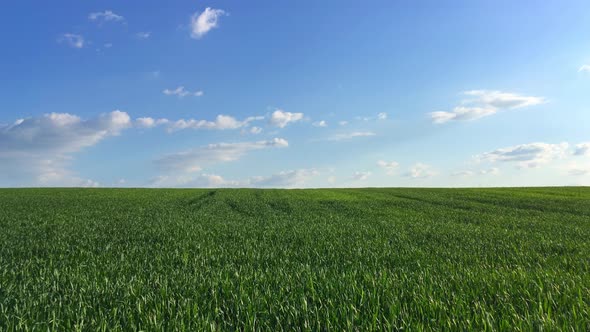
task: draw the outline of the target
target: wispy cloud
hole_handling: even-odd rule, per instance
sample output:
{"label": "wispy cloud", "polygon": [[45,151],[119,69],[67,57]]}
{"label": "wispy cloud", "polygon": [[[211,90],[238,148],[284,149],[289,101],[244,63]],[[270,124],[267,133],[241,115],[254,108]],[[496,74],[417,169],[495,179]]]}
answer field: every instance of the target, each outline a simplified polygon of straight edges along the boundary
{"label": "wispy cloud", "polygon": [[521,168],[534,168],[565,156],[568,150],[569,144],[565,142],[557,144],[551,144],[547,143],[535,142],[536,143],[523,144],[494,150],[475,157],[476,161],[480,162],[484,161],[489,162],[510,162],[515,163]]}
{"label": "wispy cloud", "polygon": [[227,14],[224,10],[218,9],[214,9],[207,7],[204,11],[200,13],[198,12],[192,15],[190,27],[191,27],[191,37],[195,39],[200,39],[211,30],[218,27],[219,18]]}
{"label": "wispy cloud", "polygon": [[372,173],[368,171],[355,171],[352,176],[352,180],[357,181],[363,181],[367,180],[370,177]]}
{"label": "wispy cloud", "polygon": [[151,180],[149,185],[155,187],[181,187],[204,188],[244,187],[275,188],[302,188],[315,176],[319,175],[319,172],[313,169],[298,169],[294,170],[282,171],[277,173],[265,176],[255,176],[240,180],[235,180],[227,179],[220,175],[204,173],[193,175],[184,174],[175,176],[167,175],[159,176]]}
{"label": "wispy cloud", "polygon": [[312,126],[317,127],[326,127],[328,126],[326,121],[322,120],[320,121],[314,122],[313,121]]}
{"label": "wispy cloud", "polygon": [[360,131],[356,131],[358,132],[354,132],[337,134],[333,136],[328,138],[328,140],[335,141],[347,140],[355,138],[376,136],[376,134],[372,132],[366,131],[362,132]]}
{"label": "wispy cloud", "polygon": [[393,175],[399,166],[399,163],[395,161],[391,161],[389,162],[381,160],[380,159],[377,163],[377,165],[385,170],[388,175]]}
{"label": "wispy cloud", "polygon": [[81,35],[69,33],[64,33],[58,38],[58,42],[67,44],[70,47],[79,49],[83,48],[85,44],[85,40],[83,36]]}
{"label": "wispy cloud", "polygon": [[589,64],[585,64],[580,67],[578,71],[581,72],[583,72],[590,73],[590,66]]}
{"label": "wispy cloud", "polygon": [[102,12],[96,12],[90,13],[88,17],[90,21],[94,21],[99,23],[110,22],[124,22],[124,17],[120,15],[114,13],[114,12],[110,10],[106,10]]}
{"label": "wispy cloud", "polygon": [[250,178],[247,182],[248,186],[272,188],[289,188],[302,187],[312,178],[320,174],[319,172],[313,169],[300,169],[296,170],[283,171],[269,176],[258,176]]}
{"label": "wispy cloud", "polygon": [[410,168],[410,170],[404,176],[409,177],[415,179],[419,179],[428,178],[433,176],[437,174],[430,165],[425,164],[420,162],[415,164]]}
{"label": "wispy cloud", "polygon": [[187,96],[191,96],[200,97],[204,95],[204,93],[202,90],[198,90],[193,92],[186,90],[184,86],[180,86],[175,89],[171,90],[172,89],[167,89],[163,90],[163,94],[170,96],[176,96],[180,98],[186,97]]}
{"label": "wispy cloud", "polygon": [[217,163],[234,161],[239,159],[247,153],[254,150],[258,150],[268,148],[281,148],[288,147],[288,141],[281,138],[275,138],[270,140],[251,142],[225,143],[212,144],[198,148],[168,155],[156,160],[156,164],[162,169],[166,171],[178,171],[190,173],[202,170],[205,167]]}
{"label": "wispy cloud", "polygon": [[514,93],[486,90],[472,90],[462,93],[469,97],[461,102],[462,105],[456,107],[450,112],[445,111],[431,112],[430,116],[433,122],[439,124],[445,123],[451,121],[467,121],[477,119],[495,114],[500,111],[516,109],[545,103],[546,99],[542,97],[528,96],[521,95]]}
{"label": "wispy cloud", "polygon": [[136,37],[140,39],[149,39],[151,36],[151,32],[138,32],[137,34],[136,32]]}

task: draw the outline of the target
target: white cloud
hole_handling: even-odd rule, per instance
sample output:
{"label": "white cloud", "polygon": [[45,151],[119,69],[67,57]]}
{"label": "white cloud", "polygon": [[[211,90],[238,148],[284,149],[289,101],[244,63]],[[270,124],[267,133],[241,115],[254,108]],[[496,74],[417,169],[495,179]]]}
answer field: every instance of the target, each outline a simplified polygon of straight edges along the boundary
{"label": "white cloud", "polygon": [[22,119],[9,126],[0,127],[0,155],[8,153],[23,152],[30,153],[34,152],[63,153],[69,153],[76,152],[86,147],[91,146],[108,136],[118,135],[122,130],[131,126],[130,116],[125,112],[117,110],[110,113],[103,114],[94,119],[84,120],[77,116],[66,113],[50,113],[37,118]]}
{"label": "white cloud", "polygon": [[107,22],[120,22],[124,21],[124,17],[116,14],[110,10],[107,10],[103,12],[96,12],[90,13],[88,17],[90,21],[95,21],[100,23]]}
{"label": "white cloud", "polygon": [[144,118],[140,118],[136,119],[136,125],[141,128],[151,128],[156,126],[156,120],[150,117],[142,117]]}
{"label": "white cloud", "polygon": [[67,44],[69,46],[73,48],[77,48],[79,49],[83,48],[85,44],[85,40],[83,36],[76,34],[68,33],[64,33],[66,34],[62,34],[58,40],[58,42]]}
{"label": "white cloud", "polygon": [[566,155],[568,147],[568,143],[552,144],[536,142],[536,143],[523,144],[510,147],[502,148],[479,155],[474,158],[478,161],[497,162],[515,162],[520,168],[533,168],[562,157]]}
{"label": "white cloud", "polygon": [[219,9],[213,9],[208,7],[201,13],[196,13],[192,15],[191,20],[191,38],[198,39],[202,37],[206,34],[212,29],[218,27],[218,21],[220,17],[226,15],[226,11]]}
{"label": "white cloud", "polygon": [[353,173],[352,179],[355,181],[364,181],[368,179],[371,175],[371,172],[367,171],[357,171]]}
{"label": "white cloud", "polygon": [[327,125],[326,121],[322,120],[320,121],[319,121],[312,123],[313,126],[318,127],[327,127]]}
{"label": "white cloud", "polygon": [[586,143],[582,143],[578,144],[575,146],[574,155],[579,156],[590,154],[590,142],[584,142]]}
{"label": "white cloud", "polygon": [[542,104],[546,102],[545,98],[532,96],[525,96],[517,94],[498,91],[482,90],[473,90],[463,93],[477,98],[474,100],[464,102],[472,102],[479,103],[500,109],[513,109]]}
{"label": "white cloud", "polygon": [[290,123],[299,121],[303,119],[303,113],[293,113],[284,111],[279,108],[272,113],[269,121],[271,125],[276,127],[283,128]]}
{"label": "white cloud", "polygon": [[242,121],[240,121],[231,116],[225,115],[218,115],[215,120],[216,121],[199,120],[190,119],[188,120],[181,119],[174,122],[170,122],[169,129],[171,131],[186,129],[214,129],[219,130],[232,129],[236,129],[241,128],[247,126],[250,122],[264,119],[264,117],[249,117]]}
{"label": "white cloud", "polygon": [[383,112],[379,113],[377,117],[379,121],[380,120],[384,120],[387,119],[388,115],[386,114],[388,113]]}
{"label": "white cloud", "polygon": [[431,166],[423,163],[416,163],[406,174],[406,176],[412,178],[416,179],[421,178],[428,178],[433,176],[437,174],[436,173],[432,168]]}
{"label": "white cloud", "polygon": [[492,168],[481,170],[478,172],[482,175],[497,175],[501,172],[500,171],[498,168],[494,167]]}
{"label": "white cloud", "polygon": [[578,71],[581,72],[583,72],[590,73],[590,65],[586,64],[580,67]]}
{"label": "white cloud", "polygon": [[474,120],[497,113],[497,109],[490,107],[465,107],[461,106],[459,107],[455,107],[452,112],[434,112],[430,113],[431,118],[434,123],[440,124],[445,123],[452,120],[463,121]]}
{"label": "white cloud", "polygon": [[196,188],[209,188],[232,187],[241,187],[240,183],[224,179],[221,175],[211,174],[202,173],[204,174],[192,175],[191,176],[185,175],[174,176],[166,175],[162,175],[154,178],[149,182],[148,186],[153,187],[173,187]]}
{"label": "white cloud", "polygon": [[150,181],[149,186],[156,187],[189,187],[212,188],[235,187],[283,188],[300,188],[305,186],[308,181],[320,173],[313,169],[300,169],[294,170],[284,171],[267,176],[256,176],[248,178],[244,180],[229,180],[219,175],[205,173],[194,175],[184,175],[174,176],[164,175],[156,177]]}
{"label": "white cloud", "polygon": [[468,170],[458,171],[450,174],[453,176],[458,177],[469,177],[473,176],[477,174],[482,175],[495,175],[499,174],[499,169],[494,167],[495,168],[483,169],[478,171]]}
{"label": "white cloud", "polygon": [[169,89],[162,90],[165,95],[173,95],[177,96],[181,98],[188,96],[194,96],[199,97],[204,95],[204,91],[198,90],[194,92],[187,91],[184,86],[180,86],[173,90]]}
{"label": "white cloud", "polygon": [[[135,126],[141,128],[153,128],[159,126],[165,126],[168,132],[173,132],[186,129],[192,129],[197,130],[201,129],[218,130],[238,129],[249,126],[251,122],[264,120],[264,116],[252,116],[240,121],[231,116],[225,115],[218,115],[214,121],[190,119],[182,119],[174,121],[164,118],[156,119],[148,117],[139,118],[135,120]],[[248,132],[255,134],[262,132],[262,129],[257,127],[252,127]]]}
{"label": "white cloud", "polygon": [[352,133],[348,133],[338,134],[331,137],[328,140],[336,141],[347,140],[354,138],[361,137],[367,137],[376,136],[376,134],[372,132],[350,132]]}
{"label": "white cloud", "polygon": [[334,176],[330,176],[327,178],[327,182],[330,184],[335,184],[337,182],[337,178]]}
{"label": "white cloud", "polygon": [[96,185],[95,182],[79,178],[67,169],[73,154],[96,144],[107,137],[119,135],[121,131],[131,126],[131,119],[127,113],[117,110],[110,113],[103,114],[93,119],[85,120],[77,116],[66,113],[52,113],[37,117],[18,120],[10,126],[0,126],[0,173],[10,178],[11,176],[37,180],[32,185],[50,185],[79,186]]}
{"label": "white cloud", "polygon": [[135,123],[136,127],[143,128],[153,128],[157,126],[169,124],[169,120],[165,119],[156,119],[149,117],[143,117],[141,118],[136,118]]}
{"label": "white cloud", "polygon": [[382,160],[377,161],[377,165],[385,170],[388,175],[393,175],[399,166],[399,163],[394,161],[387,162]]}
{"label": "white cloud", "polygon": [[151,35],[151,32],[139,32],[137,33],[136,34],[137,38],[142,39],[149,39]]}
{"label": "white cloud", "polygon": [[473,90],[464,92],[463,94],[473,98],[463,100],[460,106],[455,107],[452,111],[448,112],[444,111],[432,112],[430,116],[433,122],[439,124],[445,123],[451,121],[466,121],[473,120],[492,115],[500,111],[515,109],[542,104],[546,102],[545,98],[532,96],[525,96],[517,94],[498,91],[484,90]]}
{"label": "white cloud", "polygon": [[348,124],[348,121],[346,121],[342,120],[344,121],[339,121],[339,125],[341,126],[344,126]]}
{"label": "white cloud", "polygon": [[206,146],[186,151],[168,155],[156,160],[156,164],[162,169],[170,171],[175,171],[192,172],[199,171],[205,167],[213,164],[238,160],[247,153],[251,151],[269,148],[280,148],[287,147],[288,143],[285,139],[279,138],[275,138],[271,140],[252,142],[226,143],[211,144]]}
{"label": "white cloud", "polygon": [[319,172],[313,169],[300,169],[296,170],[284,171],[268,176],[251,177],[247,183],[249,186],[279,188],[288,188],[301,187],[305,185],[305,183],[315,176],[319,175]]}

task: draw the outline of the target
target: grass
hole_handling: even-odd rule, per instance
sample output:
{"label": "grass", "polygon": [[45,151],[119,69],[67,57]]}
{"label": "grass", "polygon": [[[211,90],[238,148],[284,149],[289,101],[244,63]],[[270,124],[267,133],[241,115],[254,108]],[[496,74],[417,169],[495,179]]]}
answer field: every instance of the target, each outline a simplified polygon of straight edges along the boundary
{"label": "grass", "polygon": [[115,189],[0,189],[0,331],[23,330],[105,331],[120,330],[402,330],[590,330],[590,188],[526,188],[520,189],[349,189],[327,190],[167,190]]}

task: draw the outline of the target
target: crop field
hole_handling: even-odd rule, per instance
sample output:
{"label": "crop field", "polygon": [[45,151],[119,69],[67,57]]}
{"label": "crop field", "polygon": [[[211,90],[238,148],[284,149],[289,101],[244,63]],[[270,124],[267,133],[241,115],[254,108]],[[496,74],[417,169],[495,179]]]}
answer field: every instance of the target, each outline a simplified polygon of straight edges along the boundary
{"label": "crop field", "polygon": [[590,188],[524,188],[520,189],[337,189],[305,190],[204,189],[176,190],[123,189],[0,189],[0,331],[154,330],[336,330],[590,330]]}

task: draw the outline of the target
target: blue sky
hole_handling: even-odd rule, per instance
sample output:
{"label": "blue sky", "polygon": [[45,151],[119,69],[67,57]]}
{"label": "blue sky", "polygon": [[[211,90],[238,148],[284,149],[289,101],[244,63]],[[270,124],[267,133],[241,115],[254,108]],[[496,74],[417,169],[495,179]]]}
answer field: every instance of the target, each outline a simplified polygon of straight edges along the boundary
{"label": "blue sky", "polygon": [[4,45],[0,54],[0,186],[266,187],[469,186],[590,185],[590,3],[584,1],[335,1],[313,1],[157,1],[128,2],[116,1],[21,1],[4,4],[0,33]]}

